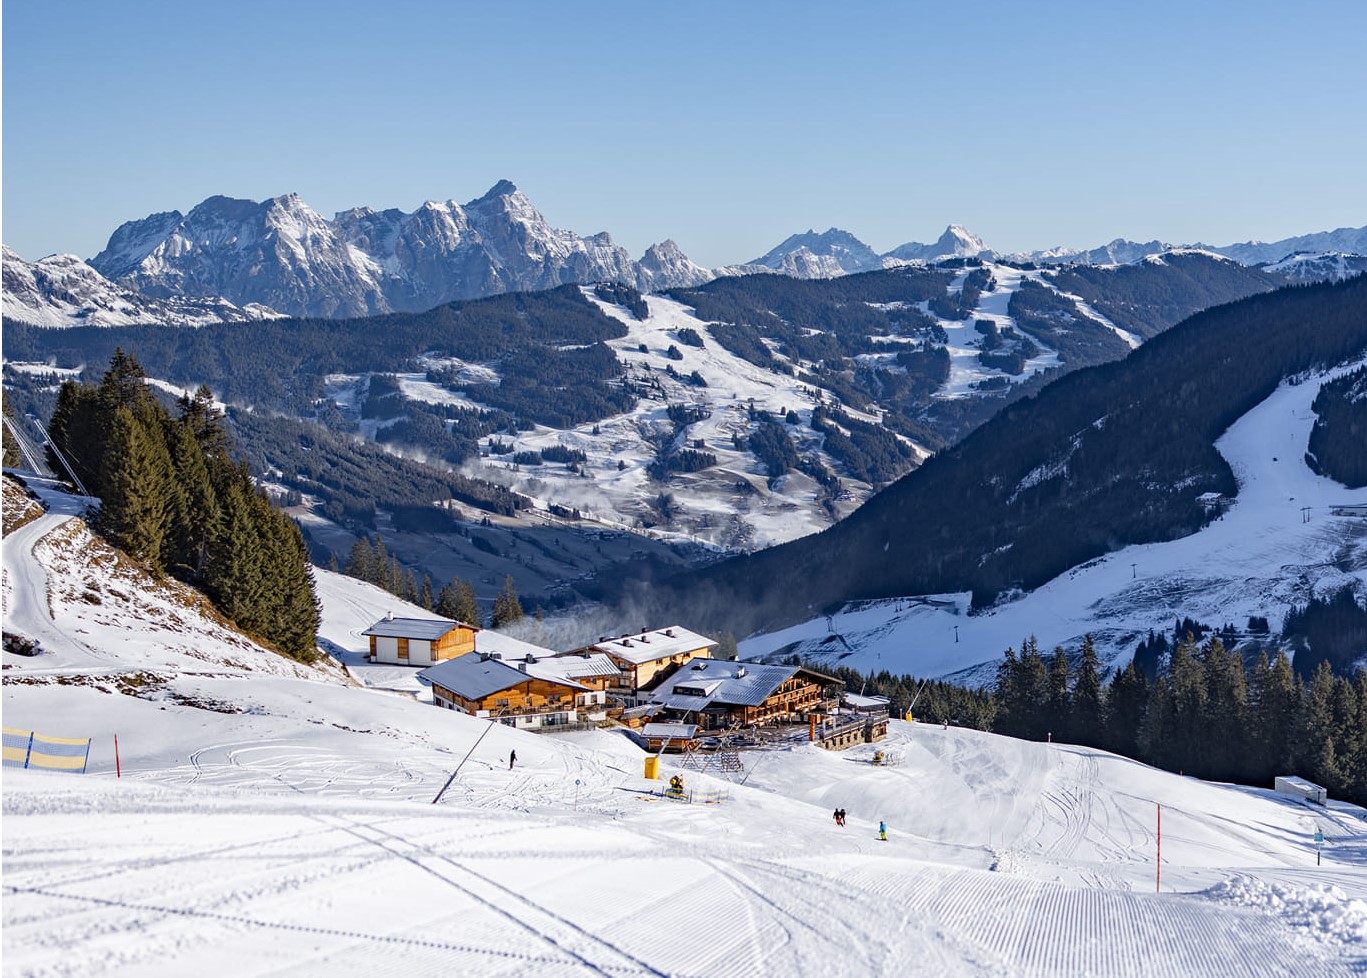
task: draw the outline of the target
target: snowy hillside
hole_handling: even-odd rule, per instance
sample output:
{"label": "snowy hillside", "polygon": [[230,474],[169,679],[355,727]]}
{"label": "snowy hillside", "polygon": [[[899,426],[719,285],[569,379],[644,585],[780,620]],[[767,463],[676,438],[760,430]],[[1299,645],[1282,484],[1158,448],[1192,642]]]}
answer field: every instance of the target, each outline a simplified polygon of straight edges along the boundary
{"label": "snowy hillside", "polygon": [[[653,385],[657,393],[641,400],[633,411],[569,431],[543,427],[502,437],[518,452],[563,446],[586,453],[588,460],[578,473],[553,464],[532,468],[512,464],[511,454],[471,460],[463,471],[507,486],[542,503],[578,508],[584,516],[612,527],[656,523],[653,534],[679,536],[734,550],[766,547],[818,531],[834,521],[817,481],[795,469],[772,481],[745,441],[756,427],[751,408],[782,418],[791,410],[799,420],[788,429],[800,454],[815,454],[840,477],[843,489],[834,503],[834,515],[843,517],[863,504],[876,487],[854,475],[825,451],[825,436],[810,427],[813,406],[832,395],[799,375],[814,365],[795,362],[793,375],[759,367],[719,345],[692,308],[665,296],[644,296],[649,314],[643,321],[585,289],[583,295],[625,326],[628,335],[609,342],[630,379]],[[1056,292],[1042,273],[985,262],[995,287],[980,294],[968,319],[943,319],[927,308],[922,312],[939,331],[950,362],[950,375],[934,397],[950,400],[984,397],[995,401],[1005,389],[1061,364],[1058,353],[1036,342],[1035,354],[1016,375],[981,362],[986,338],[977,321],[994,323],[999,334],[1012,335],[1018,325],[1007,311],[1011,298],[1026,280]],[[697,405],[709,416],[687,427],[686,442],[701,440],[718,464],[697,473],[674,473],[663,486],[647,473],[660,441],[673,431],[666,410],[671,403]],[[453,404],[471,403],[427,381],[422,373],[401,376],[402,393],[411,400]],[[1140,341],[1073,296],[1065,296],[1085,318],[1073,327],[1115,333],[1131,348]],[[897,371],[897,351],[917,348],[916,337],[887,337],[867,360]],[[337,377],[328,393],[343,404],[356,404],[367,377]],[[651,505],[663,491],[675,496],[682,509],[668,525],[660,525]],[[435,360],[428,365],[497,375],[497,366]],[[863,420],[880,421],[884,412],[876,406],[852,413]],[[930,454],[925,447],[905,439],[917,464]],[[948,290],[951,297],[962,293],[967,272],[958,273]],[[679,340],[684,329],[699,335],[701,348]],[[695,372],[706,384],[700,387],[689,380]]]}
{"label": "snowy hillside", "polygon": [[[5,769],[3,943],[6,975],[383,974],[767,976],[775,975],[886,976],[914,964],[934,975],[1250,976],[1360,974],[1367,951],[1367,812],[1337,803],[1318,810],[1256,790],[1196,782],[1096,751],[893,721],[877,767],[871,744],[832,754],[800,743],[742,754],[744,773],[682,772],[695,796],[711,792],[717,804],[666,802],[642,776],[644,754],[619,731],[536,736],[345,682],[336,671],[293,666],[209,622],[170,594],[157,598],[69,522],[80,502],[48,491],[49,513],[8,534],[4,550],[5,627],[32,631],[47,651],[35,659],[4,653],[5,726],[93,740],[87,775]],[[324,636],[345,647],[379,600],[367,589],[330,578],[324,591]],[[1314,831],[1324,833],[1323,867],[1315,867]],[[849,810],[847,828],[832,824],[833,807]],[[1161,804],[1161,894],[1156,858]],[[462,762],[439,805],[431,801]]]}
{"label": "snowy hillside", "polygon": [[42,327],[154,325],[199,326],[214,322],[238,322],[280,317],[279,313],[265,306],[251,303],[241,307],[218,297],[155,298],[116,284],[73,255],[54,255],[29,263],[6,246],[3,250],[3,319]]}
{"label": "snowy hillside", "polygon": [[1238,496],[1222,517],[1195,534],[1176,541],[1125,548],[1076,568],[1036,590],[970,616],[968,594],[916,596],[860,606],[741,643],[743,657],[796,652],[813,661],[923,676],[967,674],[969,681],[989,681],[1004,651],[1034,634],[1046,651],[1060,645],[1075,652],[1086,634],[1093,634],[1103,661],[1124,665],[1149,629],[1163,630],[1180,616],[1218,626],[1229,622],[1240,628],[1255,614],[1279,623],[1291,607],[1334,592],[1347,583],[1367,591],[1367,519],[1335,515],[1336,507],[1367,504],[1367,489],[1349,490],[1308,470],[1304,458],[1314,415],[1310,407],[1322,383],[1359,365],[1355,364],[1281,388],[1230,428],[1216,445],[1240,481]]}

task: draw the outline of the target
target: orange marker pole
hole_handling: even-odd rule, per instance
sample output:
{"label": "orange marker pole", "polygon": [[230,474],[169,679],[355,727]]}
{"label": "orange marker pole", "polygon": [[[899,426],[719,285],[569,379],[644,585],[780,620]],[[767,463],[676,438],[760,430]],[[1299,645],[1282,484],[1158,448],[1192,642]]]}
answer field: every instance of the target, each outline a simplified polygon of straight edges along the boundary
{"label": "orange marker pole", "polygon": [[119,756],[118,738],[116,733],[114,736],[114,743],[116,759],[116,777],[121,778],[121,766]]}
{"label": "orange marker pole", "polygon": [[1157,847],[1156,876],[1156,892],[1161,892],[1161,803],[1157,807]]}

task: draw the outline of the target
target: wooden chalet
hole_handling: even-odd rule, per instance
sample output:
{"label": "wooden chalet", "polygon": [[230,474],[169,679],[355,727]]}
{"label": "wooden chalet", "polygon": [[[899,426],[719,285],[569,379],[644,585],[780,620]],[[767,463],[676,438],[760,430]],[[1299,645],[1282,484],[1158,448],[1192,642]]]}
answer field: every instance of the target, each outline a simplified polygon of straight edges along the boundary
{"label": "wooden chalet", "polygon": [[577,698],[588,691],[574,681],[535,676],[489,655],[474,654],[456,657],[423,670],[418,677],[431,685],[434,705],[493,720],[518,728],[539,729],[567,724],[578,720]]}
{"label": "wooden chalet", "polygon": [[424,619],[385,617],[361,633],[369,638],[369,662],[425,666],[459,657],[474,651],[477,628],[455,621],[439,618]]}
{"label": "wooden chalet", "polygon": [[696,659],[709,659],[716,642],[682,627],[673,627],[635,632],[613,639],[603,639],[599,643],[576,650],[565,655],[601,654],[607,656],[617,667],[616,680],[606,687],[608,692],[626,701],[642,701],[649,698],[646,693],[683,665]]}
{"label": "wooden chalet", "polygon": [[812,715],[826,715],[838,701],[839,679],[803,667],[704,659],[690,663],[662,681],[651,697],[651,702],[662,706],[665,717],[694,722],[706,730],[805,720]]}

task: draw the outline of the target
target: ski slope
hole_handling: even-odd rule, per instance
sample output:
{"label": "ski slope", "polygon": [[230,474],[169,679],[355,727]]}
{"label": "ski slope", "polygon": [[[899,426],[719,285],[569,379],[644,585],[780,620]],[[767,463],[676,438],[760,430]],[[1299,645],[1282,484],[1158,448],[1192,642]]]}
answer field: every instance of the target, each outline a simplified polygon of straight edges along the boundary
{"label": "ski slope", "polygon": [[1034,635],[1046,652],[1058,645],[1076,652],[1087,634],[1092,634],[1104,664],[1124,666],[1149,630],[1169,630],[1174,620],[1187,616],[1218,628],[1228,622],[1242,629],[1250,616],[1267,616],[1277,628],[1288,610],[1313,596],[1326,597],[1346,585],[1367,589],[1367,519],[1334,515],[1337,506],[1367,504],[1367,488],[1351,490],[1310,470],[1303,461],[1315,417],[1311,406],[1323,382],[1362,365],[1357,363],[1282,386],[1225,432],[1215,445],[1235,473],[1240,490],[1230,509],[1196,534],[1169,542],[1127,547],[1074,568],[1036,590],[970,616],[968,594],[923,595],[846,607],[842,612],[741,642],[741,657],[752,658],[783,650],[813,661],[838,662],[866,672],[879,669],[935,677],[967,672],[975,678],[989,681],[1005,650]]}
{"label": "ski slope", "polygon": [[[881,748],[891,764],[872,765],[873,744],[831,754],[806,744],[743,754],[744,775],[681,771],[692,790],[726,792],[720,804],[678,804],[652,794],[639,747],[616,730],[535,736],[350,683],[336,669],[305,669],[245,642],[145,581],[136,588],[56,501],[47,514],[4,540],[5,629],[43,627],[44,656],[4,655],[4,725],[93,739],[88,775],[4,769],[4,975],[482,975],[871,976],[911,971],[941,975],[1354,975],[1367,968],[1367,812],[1337,803],[1319,810],[1260,791],[1185,779],[1094,750],[895,721]],[[374,589],[321,572],[326,640],[344,648],[382,600]],[[1162,805],[1162,893],[1156,892],[1157,806]],[[1328,840],[1320,869],[1310,840],[1317,827]],[[850,812],[843,830],[830,817],[837,806]],[[464,758],[439,805],[432,800]],[[101,604],[78,599],[93,587]]]}

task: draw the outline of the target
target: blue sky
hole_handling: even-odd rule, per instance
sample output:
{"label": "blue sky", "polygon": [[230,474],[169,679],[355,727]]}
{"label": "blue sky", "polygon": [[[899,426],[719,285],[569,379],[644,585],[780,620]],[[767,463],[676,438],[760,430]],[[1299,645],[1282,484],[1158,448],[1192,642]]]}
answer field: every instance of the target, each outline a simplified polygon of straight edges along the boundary
{"label": "blue sky", "polygon": [[584,234],[607,230],[634,254],[670,236],[696,261],[711,266],[754,258],[793,232],[838,225],[882,252],[906,241],[932,241],[948,223],[963,223],[999,250],[1098,245],[1114,237],[1222,244],[1367,224],[1367,3],[1155,2],[1142,3],[700,2],[272,2],[47,2],[11,0],[3,8],[3,240],[28,259],[63,250],[91,258],[118,224],[159,210],[187,210],[211,194],[258,199],[295,191],[325,216],[352,206],[414,208],[427,198],[473,200],[503,177],[516,182],[554,225]]}

